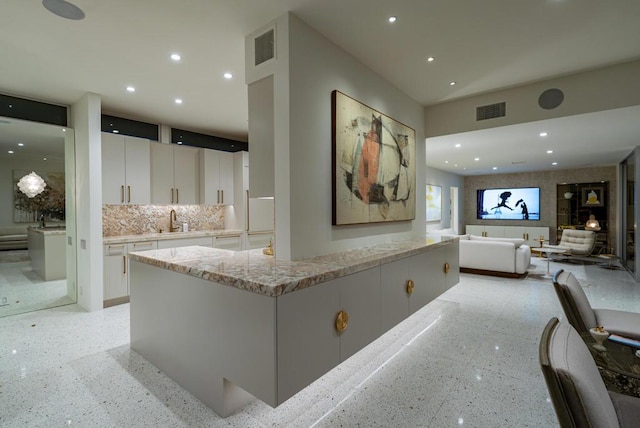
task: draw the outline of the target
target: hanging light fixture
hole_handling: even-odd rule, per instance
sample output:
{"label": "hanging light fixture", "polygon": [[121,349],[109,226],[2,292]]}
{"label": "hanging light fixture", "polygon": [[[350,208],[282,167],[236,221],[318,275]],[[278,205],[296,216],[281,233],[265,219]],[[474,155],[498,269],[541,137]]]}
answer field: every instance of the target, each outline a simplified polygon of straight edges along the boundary
{"label": "hanging light fixture", "polygon": [[39,194],[43,192],[46,186],[45,181],[38,175],[32,171],[31,173],[26,175],[21,178],[17,184],[20,190],[30,198],[32,198]]}

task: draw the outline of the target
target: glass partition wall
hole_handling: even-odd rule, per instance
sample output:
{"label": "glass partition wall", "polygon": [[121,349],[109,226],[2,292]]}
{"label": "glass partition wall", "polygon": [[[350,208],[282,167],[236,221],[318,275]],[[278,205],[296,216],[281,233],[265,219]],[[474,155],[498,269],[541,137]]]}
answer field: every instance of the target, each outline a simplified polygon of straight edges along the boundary
{"label": "glass partition wall", "polygon": [[76,302],[75,206],[75,145],[73,129],[10,118],[0,117],[0,317],[69,304]]}
{"label": "glass partition wall", "polygon": [[622,197],[620,198],[621,208],[621,226],[620,230],[621,238],[621,262],[634,276],[637,282],[639,280],[636,265],[635,257],[637,246],[635,237],[637,224],[637,220],[640,215],[640,211],[636,208],[638,199],[636,196],[636,158],[640,155],[640,151],[637,147],[632,154],[626,159],[621,164],[620,172],[622,176],[620,182],[622,183],[621,188]]}

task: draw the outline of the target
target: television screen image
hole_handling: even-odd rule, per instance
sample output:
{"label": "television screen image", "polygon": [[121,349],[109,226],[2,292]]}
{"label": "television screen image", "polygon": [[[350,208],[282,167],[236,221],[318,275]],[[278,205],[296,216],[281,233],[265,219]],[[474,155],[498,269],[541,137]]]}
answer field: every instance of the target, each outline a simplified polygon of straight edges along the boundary
{"label": "television screen image", "polygon": [[477,219],[492,220],[540,220],[540,188],[501,188],[499,189],[479,189],[477,192]]}

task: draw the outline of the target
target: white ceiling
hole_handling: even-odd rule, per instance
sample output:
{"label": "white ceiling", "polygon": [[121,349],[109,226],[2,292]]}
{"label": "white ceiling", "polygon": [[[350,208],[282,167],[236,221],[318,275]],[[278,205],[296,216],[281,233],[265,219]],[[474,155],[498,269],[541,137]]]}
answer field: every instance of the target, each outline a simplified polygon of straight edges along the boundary
{"label": "white ceiling", "polygon": [[[423,105],[428,105],[640,58],[640,0],[561,0],[481,0],[191,0],[184,2],[169,0],[73,0],[87,14],[83,21],[70,21],[49,13],[38,0],[5,0],[0,17],[0,92],[69,105],[88,92],[101,94],[104,112],[242,140],[247,139],[247,90],[244,81],[244,36],[289,10]],[[492,143],[497,149],[485,149],[497,163],[499,156],[508,154],[509,163],[526,155],[532,168],[538,168],[535,153],[526,153],[520,148],[534,145],[517,130],[519,126],[446,137],[461,139],[464,149]],[[579,165],[618,161],[622,148],[612,157],[599,152],[597,146],[584,150],[592,130],[560,142],[569,125],[577,133],[598,118],[590,117],[587,122],[550,121],[560,154],[570,144],[574,153],[592,153],[579,159]],[[601,123],[611,143],[640,133],[616,115]],[[442,155],[452,162],[463,163],[464,159],[454,159],[456,150],[447,155],[436,139],[428,144],[428,164],[444,169]],[[179,63],[170,62],[169,54],[178,51],[184,59]],[[394,25],[385,21],[390,14],[399,17]],[[233,80],[223,79],[224,72],[233,72]],[[125,91],[127,85],[136,86],[135,94]],[[559,167],[568,167],[568,159],[559,160]],[[181,106],[174,103],[176,96],[185,100]],[[430,64],[425,60],[429,55],[437,59]]]}

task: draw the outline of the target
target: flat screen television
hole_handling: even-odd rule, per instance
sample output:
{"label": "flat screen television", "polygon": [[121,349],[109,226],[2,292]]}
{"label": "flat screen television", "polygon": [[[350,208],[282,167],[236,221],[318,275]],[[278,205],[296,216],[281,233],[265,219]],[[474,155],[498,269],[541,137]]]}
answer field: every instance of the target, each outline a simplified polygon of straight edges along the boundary
{"label": "flat screen television", "polygon": [[536,187],[529,187],[527,188],[511,188],[481,189],[477,190],[477,219],[490,220],[540,220],[540,188]]}

